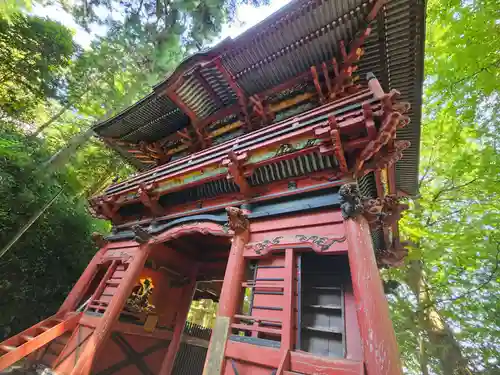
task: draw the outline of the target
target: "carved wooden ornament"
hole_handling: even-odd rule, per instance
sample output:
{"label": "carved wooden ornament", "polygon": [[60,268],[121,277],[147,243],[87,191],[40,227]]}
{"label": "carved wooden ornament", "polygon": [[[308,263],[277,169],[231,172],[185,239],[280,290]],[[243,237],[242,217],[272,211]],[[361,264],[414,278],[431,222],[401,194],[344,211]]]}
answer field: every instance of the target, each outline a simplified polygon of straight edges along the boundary
{"label": "carved wooden ornament", "polygon": [[345,236],[331,236],[305,235],[299,234],[301,235],[287,236],[278,236],[258,242],[253,242],[246,245],[244,256],[250,258],[263,257],[275,251],[281,251],[288,248],[299,249],[311,249],[315,252],[325,254],[347,251],[347,246],[343,243],[347,240]]}
{"label": "carved wooden ornament", "polygon": [[227,207],[226,209],[228,217],[229,227],[237,234],[243,233],[249,229],[249,221],[246,215],[243,210],[235,207]]}

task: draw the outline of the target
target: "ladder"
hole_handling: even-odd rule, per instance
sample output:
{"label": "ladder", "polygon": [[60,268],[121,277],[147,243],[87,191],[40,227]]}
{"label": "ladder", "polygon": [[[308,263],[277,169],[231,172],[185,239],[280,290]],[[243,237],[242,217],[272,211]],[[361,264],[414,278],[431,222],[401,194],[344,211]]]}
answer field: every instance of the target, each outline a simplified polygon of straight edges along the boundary
{"label": "ladder", "polygon": [[49,343],[69,331],[73,330],[78,323],[82,314],[80,313],[70,313],[66,315],[57,314],[44,320],[28,329],[0,343],[0,371],[4,370],[13,364]]}

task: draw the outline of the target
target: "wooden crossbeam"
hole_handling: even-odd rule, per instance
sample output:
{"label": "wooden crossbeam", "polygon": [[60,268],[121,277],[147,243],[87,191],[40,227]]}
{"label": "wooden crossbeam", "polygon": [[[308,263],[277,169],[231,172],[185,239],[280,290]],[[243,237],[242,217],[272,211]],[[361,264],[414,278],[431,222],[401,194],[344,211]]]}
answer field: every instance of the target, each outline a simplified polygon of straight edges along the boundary
{"label": "wooden crossbeam", "polygon": [[154,193],[156,187],[155,183],[147,185],[143,183],[139,185],[138,193],[140,201],[150,210],[153,215],[158,216],[162,215],[164,210],[161,206],[158,201],[159,199],[159,195]]}
{"label": "wooden crossbeam", "polygon": [[184,82],[184,80],[182,76],[176,83],[176,85],[170,87],[165,91],[165,95],[167,95],[185,114],[194,122],[198,120],[198,117],[194,111],[186,105],[176,92],[176,89],[180,87]]}
{"label": "wooden crossbeam", "polygon": [[218,70],[223,76],[233,91],[236,93],[242,114],[242,120],[248,130],[252,130],[252,124],[251,124],[248,112],[248,99],[243,90],[239,86],[235,80],[222,63],[221,59],[219,58],[214,61],[215,65]]}
{"label": "wooden crossbeam", "polygon": [[227,158],[223,161],[222,165],[227,166],[228,170],[229,170],[228,179],[233,179],[238,186],[241,192],[244,196],[249,197],[252,195],[252,189],[247,180],[242,166],[242,163],[247,157],[246,153],[238,155],[232,150],[228,153]]}

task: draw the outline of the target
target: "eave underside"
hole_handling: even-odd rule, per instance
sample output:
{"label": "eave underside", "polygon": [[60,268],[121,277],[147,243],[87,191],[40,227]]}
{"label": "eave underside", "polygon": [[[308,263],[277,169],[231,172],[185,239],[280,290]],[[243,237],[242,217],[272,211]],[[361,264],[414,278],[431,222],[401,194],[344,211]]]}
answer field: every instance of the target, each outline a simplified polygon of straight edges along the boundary
{"label": "eave underside", "polygon": [[[417,193],[417,175],[419,150],[424,2],[407,0],[371,1],[354,0],[346,1],[329,0],[325,1],[295,1],[233,41],[226,41],[212,50],[186,60],[175,73],[155,87],[152,94],[113,118],[98,125],[95,131],[137,167],[143,170],[236,137],[272,123],[301,110],[301,106],[318,105],[322,94],[315,90],[315,81],[310,67],[315,67],[319,73],[319,84],[326,89],[322,62],[326,62],[327,73],[334,76],[333,57],[340,65],[345,59],[342,43],[346,46],[347,53],[352,53],[353,44],[370,23],[371,33],[363,42],[363,52],[352,78],[359,77],[362,85],[367,72],[374,72],[385,90],[398,89],[401,93],[401,100],[411,103],[410,125],[398,131],[397,138],[411,141],[411,147],[406,150],[404,159],[396,164],[396,183],[399,190],[409,194]],[[273,105],[279,108],[281,102],[303,95],[285,111],[273,113],[274,117],[266,118],[266,110]],[[167,158],[154,158],[158,150],[168,150]],[[256,111],[263,103],[264,113]]]}

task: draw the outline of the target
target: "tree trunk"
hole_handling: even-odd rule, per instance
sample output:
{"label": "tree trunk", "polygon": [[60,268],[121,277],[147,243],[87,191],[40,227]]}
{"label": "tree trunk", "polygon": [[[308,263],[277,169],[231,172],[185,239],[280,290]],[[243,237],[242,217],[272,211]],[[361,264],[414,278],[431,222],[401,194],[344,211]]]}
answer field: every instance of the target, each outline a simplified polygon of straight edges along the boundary
{"label": "tree trunk", "polygon": [[114,177],[114,172],[115,174],[116,169],[112,170],[105,170],[102,176],[99,176],[94,183],[85,189],[81,189],[83,190],[78,195],[79,198],[83,198],[88,199],[94,195],[105,187],[108,186],[111,181]]}
{"label": "tree trunk", "polygon": [[[80,133],[71,139],[70,140],[67,145],[54,154],[44,165],[49,173],[58,169],[59,167],[64,166],[75,153],[77,149],[87,142],[91,138],[94,133],[93,129],[96,125],[112,116],[113,112],[113,109],[108,109],[104,115],[91,125],[89,129]],[[136,85],[131,87],[121,102],[127,105],[134,97],[137,93],[140,85],[137,81]]]}
{"label": "tree trunk", "polygon": [[44,165],[48,170],[49,172],[53,171],[66,164],[69,160],[75,153],[77,149],[88,141],[92,137],[93,133],[93,125],[89,129],[77,135],[71,139],[65,147],[61,149],[50,158]]}
{"label": "tree trunk", "polygon": [[13,237],[0,251],[0,258],[2,258],[8,251],[22,236],[38,219],[56,200],[63,191],[63,188],[61,188],[56,195],[36,212],[28,221],[23,227],[18,230],[18,231]]}
{"label": "tree trunk", "polygon": [[113,110],[108,110],[104,116],[100,119],[91,125],[87,130],[80,133],[70,139],[66,146],[61,149],[52,156],[43,166],[47,169],[49,173],[56,170],[60,167],[65,165],[74,154],[76,153],[77,149],[87,142],[91,138],[94,133],[93,129],[95,125],[102,121],[106,119],[112,114]]}
{"label": "tree trunk", "polygon": [[31,135],[32,137],[36,137],[40,134],[53,123],[59,119],[72,105],[73,104],[69,102],[61,108],[59,112],[58,112],[47,121],[36,129]]}
{"label": "tree trunk", "polygon": [[417,316],[421,331],[427,335],[430,345],[425,345],[421,342],[421,365],[423,365],[422,372],[425,375],[428,371],[426,358],[428,354],[434,356],[439,360],[442,371],[442,375],[470,375],[471,373],[467,366],[467,360],[463,357],[460,346],[457,341],[453,332],[434,305],[426,280],[421,260],[411,260],[409,266],[408,275],[408,285],[416,296],[418,303],[418,307]]}

